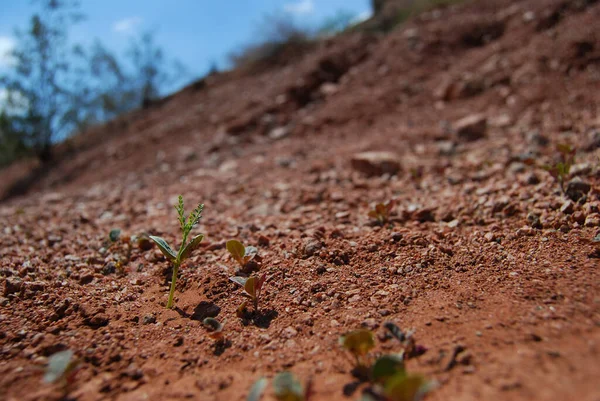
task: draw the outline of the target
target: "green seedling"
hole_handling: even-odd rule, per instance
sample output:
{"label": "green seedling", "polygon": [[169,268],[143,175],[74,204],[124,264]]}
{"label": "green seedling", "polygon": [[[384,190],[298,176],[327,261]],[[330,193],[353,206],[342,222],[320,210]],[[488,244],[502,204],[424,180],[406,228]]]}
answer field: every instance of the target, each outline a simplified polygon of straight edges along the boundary
{"label": "green seedling", "polygon": [[[309,380],[305,387],[302,384],[293,373],[287,371],[277,374],[273,379],[273,391],[275,398],[279,401],[309,401],[312,395],[312,381]],[[267,378],[261,378],[254,383],[247,397],[247,401],[259,401],[263,394],[267,384]]]}
{"label": "green seedling", "polygon": [[[266,281],[266,275],[264,274],[260,276],[252,276],[248,278],[236,276],[230,278],[230,280],[239,285],[244,289],[244,294],[250,298],[253,303],[255,313],[259,311],[259,302],[261,291],[263,286]],[[247,304],[246,302],[243,302],[238,309],[238,316],[243,314],[246,308]]]}
{"label": "green seedling", "polygon": [[214,318],[208,317],[203,320],[203,324],[209,331],[209,337],[218,342],[223,342],[225,338],[223,331],[225,325],[227,321],[226,318],[222,323]]}
{"label": "green seedling", "polygon": [[364,377],[368,375],[369,364],[368,354],[375,346],[375,341],[373,333],[370,330],[360,329],[348,333],[345,335],[340,337],[339,341],[340,345],[354,356],[356,364],[355,369],[358,373],[359,376]]}
{"label": "green seedling", "polygon": [[275,398],[279,401],[309,401],[312,391],[311,380],[307,384],[305,389],[293,373],[285,371],[276,375],[273,380],[273,386]]}
{"label": "green seedling", "polygon": [[340,337],[340,344],[356,358],[356,364],[352,374],[360,380],[348,386],[352,393],[360,383],[370,383],[363,393],[361,401],[413,401],[420,400],[425,393],[431,389],[431,385],[421,376],[408,374],[405,367],[405,360],[424,352],[425,348],[415,345],[414,337],[412,332],[404,333],[394,323],[387,323],[383,326],[390,332],[392,336],[400,341],[403,346],[401,353],[378,356],[371,364],[372,358],[369,354],[375,346],[374,334],[368,330],[357,330]]}
{"label": "green seedling", "polygon": [[242,269],[257,256],[258,250],[256,247],[250,246],[244,246],[240,241],[234,240],[229,240],[226,244],[226,248],[232,257],[239,265],[241,270]]}
{"label": "green seedling", "polygon": [[73,383],[79,366],[79,360],[74,357],[73,351],[69,350],[65,350],[56,353],[49,357],[48,364],[43,379],[44,383],[58,383],[66,393]]}
{"label": "green seedling", "polygon": [[263,377],[256,381],[251,388],[251,389],[246,399],[248,401],[260,401],[260,400],[268,382],[268,380],[267,379]]}
{"label": "green seedling", "polygon": [[154,236],[148,236],[158,247],[164,255],[173,265],[173,270],[171,284],[167,306],[168,310],[172,308],[178,270],[181,265],[199,245],[204,237],[203,234],[195,235],[188,243],[188,237],[191,231],[201,218],[204,205],[200,203],[193,212],[186,217],[185,215],[183,197],[180,195],[178,199],[178,203],[175,207],[178,213],[178,218],[182,233],[182,241],[177,254],[162,237]]}
{"label": "green seedling", "polygon": [[565,186],[565,182],[568,177],[571,168],[575,161],[576,150],[569,145],[565,144],[559,144],[555,146],[560,158],[553,164],[542,165],[542,168],[548,172],[554,179],[558,183],[564,195],[566,193]]}
{"label": "green seedling", "polygon": [[376,220],[378,224],[383,225],[389,222],[392,210],[395,205],[395,201],[391,200],[385,203],[380,203],[376,204],[374,208],[367,213],[369,217]]}

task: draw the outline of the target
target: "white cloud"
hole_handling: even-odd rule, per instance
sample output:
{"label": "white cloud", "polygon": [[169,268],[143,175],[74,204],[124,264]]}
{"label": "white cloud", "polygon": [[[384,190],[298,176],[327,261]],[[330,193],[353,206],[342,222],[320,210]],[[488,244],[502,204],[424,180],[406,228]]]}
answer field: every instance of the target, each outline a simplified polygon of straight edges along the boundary
{"label": "white cloud", "polygon": [[7,67],[13,64],[13,60],[9,53],[13,50],[16,44],[15,39],[9,36],[0,36],[0,67]]}
{"label": "white cloud", "polygon": [[365,11],[364,11],[359,14],[354,18],[352,20],[350,23],[353,25],[358,24],[372,17],[373,13],[371,10],[367,10]]}
{"label": "white cloud", "polygon": [[289,3],[284,6],[284,11],[288,13],[297,15],[304,14],[309,14],[313,12],[315,8],[313,0],[300,0],[294,3]]}
{"label": "white cloud", "polygon": [[126,34],[134,31],[136,27],[142,23],[142,18],[135,16],[136,17],[125,18],[114,23],[113,28],[114,32],[122,33]]}

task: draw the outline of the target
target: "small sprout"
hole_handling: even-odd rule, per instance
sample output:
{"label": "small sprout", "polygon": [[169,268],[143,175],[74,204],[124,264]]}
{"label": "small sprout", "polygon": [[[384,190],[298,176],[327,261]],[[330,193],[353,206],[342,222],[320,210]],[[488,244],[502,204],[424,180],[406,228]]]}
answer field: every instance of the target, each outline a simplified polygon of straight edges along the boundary
{"label": "small sprout", "polygon": [[290,372],[285,371],[276,375],[273,380],[273,386],[275,397],[278,401],[308,401],[311,394],[311,381],[307,385],[305,389],[298,379]]}
{"label": "small sprout", "polygon": [[357,369],[364,370],[368,365],[367,361],[365,361],[365,358],[370,351],[375,347],[375,342],[373,333],[370,330],[360,329],[359,330],[353,331],[345,335],[340,337],[339,341],[340,345],[351,353],[356,358]]}
{"label": "small sprout", "polygon": [[188,242],[188,237],[191,231],[201,218],[204,205],[200,203],[193,212],[186,218],[184,210],[184,206],[183,197],[180,195],[178,199],[178,204],[174,206],[178,213],[178,218],[182,233],[182,241],[178,252],[175,252],[163,238],[155,236],[148,236],[156,244],[163,254],[173,265],[173,271],[168,301],[166,307],[170,310],[173,306],[173,301],[176,285],[176,281],[179,267],[191,254],[199,245],[204,237],[203,233],[194,237]]}
{"label": "small sprout", "polygon": [[384,383],[392,377],[400,373],[405,373],[404,358],[402,354],[391,354],[382,356],[376,360],[371,369],[371,379],[373,382]]}
{"label": "small sprout", "polygon": [[251,261],[256,257],[258,252],[257,248],[252,246],[248,246],[244,247],[242,243],[236,240],[229,240],[226,244],[226,248],[231,255],[233,259],[237,262],[242,269]]}
{"label": "small sprout", "polygon": [[391,377],[385,381],[383,393],[386,401],[418,401],[422,399],[424,395],[432,389],[434,386],[421,376],[417,375],[409,375],[404,370]]}
{"label": "small sprout", "polygon": [[362,357],[366,355],[374,348],[375,344],[373,333],[371,331],[363,329],[358,329],[360,330],[353,331],[345,335],[340,338],[340,344],[346,349],[351,352],[354,356],[358,357]]}
{"label": "small sprout", "polygon": [[379,203],[375,205],[374,209],[370,210],[368,214],[369,217],[374,219],[379,223],[377,224],[383,225],[389,222],[390,217],[392,210],[395,205],[395,200],[391,200],[385,203]]}
{"label": "small sprout", "polygon": [[556,149],[559,155],[558,161],[552,164],[542,166],[542,168],[548,172],[559,184],[562,192],[565,193],[565,181],[569,174],[572,166],[575,162],[575,158],[576,150],[567,144],[557,144]]}
{"label": "small sprout", "polygon": [[[264,274],[261,276],[252,276],[248,278],[236,276],[234,277],[230,277],[230,280],[234,282],[244,288],[244,294],[248,296],[252,300],[255,312],[259,310],[259,302],[261,291],[263,286],[266,281],[266,275]],[[243,303],[237,310],[238,315],[244,311],[247,303]]]}
{"label": "small sprout", "polygon": [[209,337],[210,337],[217,342],[224,342],[224,335],[223,330],[226,323],[226,320],[223,321],[223,323],[219,322],[218,320],[214,318],[208,317],[203,320],[203,324],[209,331]]}
{"label": "small sprout", "polygon": [[60,383],[61,386],[66,392],[73,382],[80,362],[74,356],[73,351],[69,350],[58,352],[50,356],[43,380],[46,383]]}
{"label": "small sprout", "polygon": [[253,385],[246,399],[248,401],[258,401],[260,400],[265,389],[268,381],[267,379],[263,377],[256,381]]}

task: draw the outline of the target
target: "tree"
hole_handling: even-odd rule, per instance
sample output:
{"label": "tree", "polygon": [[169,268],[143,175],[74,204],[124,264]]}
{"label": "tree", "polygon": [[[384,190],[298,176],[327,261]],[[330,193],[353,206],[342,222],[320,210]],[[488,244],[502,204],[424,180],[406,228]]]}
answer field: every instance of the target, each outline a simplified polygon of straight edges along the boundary
{"label": "tree", "polygon": [[142,34],[137,38],[133,40],[127,55],[133,66],[132,81],[137,89],[140,101],[139,103],[143,108],[149,106],[152,102],[160,97],[161,91],[166,86],[171,85],[185,74],[185,68],[178,62],[170,62],[166,58],[162,49],[155,43],[154,36],[151,32],[147,31]]}
{"label": "tree", "polygon": [[56,139],[74,129],[78,124],[78,117],[71,107],[74,94],[69,83],[70,66],[69,62],[68,27],[82,18],[77,12],[77,3],[69,0],[40,0],[41,10],[32,16],[27,31],[17,31],[17,45],[11,54],[16,63],[13,71],[3,78],[0,82],[7,92],[7,103],[9,108],[18,110],[17,115],[10,116],[22,138],[23,143],[34,150],[42,162],[50,161],[52,145]]}

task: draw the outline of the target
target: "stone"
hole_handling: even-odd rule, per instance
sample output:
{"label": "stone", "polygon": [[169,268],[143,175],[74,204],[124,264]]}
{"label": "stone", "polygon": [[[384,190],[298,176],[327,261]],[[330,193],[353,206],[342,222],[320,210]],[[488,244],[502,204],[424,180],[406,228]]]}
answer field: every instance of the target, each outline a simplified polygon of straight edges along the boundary
{"label": "stone", "polygon": [[574,205],[572,201],[570,200],[566,200],[568,201],[564,202],[560,209],[560,211],[564,214],[572,214],[574,211]]}
{"label": "stone", "polygon": [[587,216],[585,220],[585,226],[588,227],[595,227],[600,226],[600,214],[592,214],[588,216]]}
{"label": "stone", "polygon": [[286,126],[281,126],[283,127],[277,127],[272,130],[268,133],[269,138],[276,140],[284,138],[288,136],[291,132],[290,128]]}
{"label": "stone", "polygon": [[21,291],[22,287],[22,282],[20,279],[16,278],[7,278],[5,282],[5,286],[4,293],[5,296],[16,293]]}
{"label": "stone", "polygon": [[486,136],[487,126],[487,119],[484,115],[480,114],[474,114],[463,118],[459,120],[454,123],[454,128],[456,135],[459,140],[468,141],[473,141],[481,139]]}
{"label": "stone", "polygon": [[156,322],[156,318],[154,315],[150,314],[143,316],[142,322],[144,325],[151,324],[155,323]]}
{"label": "stone", "polygon": [[356,154],[351,158],[351,164],[352,168],[368,176],[376,176],[386,174],[396,175],[401,170],[401,166],[399,160],[400,159],[399,155],[393,152],[385,151],[370,151]]}
{"label": "stone", "polygon": [[577,202],[591,190],[591,186],[589,183],[582,180],[578,177],[575,177],[568,182],[565,192],[568,197],[575,202]]}

